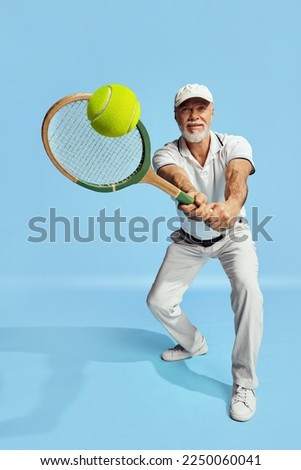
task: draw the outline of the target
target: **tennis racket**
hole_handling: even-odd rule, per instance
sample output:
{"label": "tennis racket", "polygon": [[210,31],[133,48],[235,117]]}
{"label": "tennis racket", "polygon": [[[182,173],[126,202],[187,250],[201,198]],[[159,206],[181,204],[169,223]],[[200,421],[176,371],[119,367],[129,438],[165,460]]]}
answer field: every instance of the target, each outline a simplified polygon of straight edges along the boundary
{"label": "tennis racket", "polygon": [[193,199],[181,190],[157,175],[152,168],[150,162],[150,140],[144,125],[139,121],[136,127],[129,133],[121,137],[114,138],[102,136],[93,129],[87,117],[87,105],[91,94],[81,93],[64,97],[53,105],[47,112],[42,125],[42,138],[45,149],[51,161],[61,173],[75,183],[94,191],[107,192],[119,190],[139,182],[148,183],[159,188],[183,204],[195,203]]}

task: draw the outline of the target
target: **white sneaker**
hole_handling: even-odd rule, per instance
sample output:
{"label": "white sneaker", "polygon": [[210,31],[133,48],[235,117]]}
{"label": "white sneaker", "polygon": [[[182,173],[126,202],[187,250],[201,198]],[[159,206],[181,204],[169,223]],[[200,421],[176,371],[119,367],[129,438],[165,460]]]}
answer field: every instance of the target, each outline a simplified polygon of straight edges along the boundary
{"label": "white sneaker", "polygon": [[208,350],[208,347],[204,337],[203,342],[200,348],[196,353],[192,354],[181,346],[179,344],[174,347],[169,349],[165,351],[161,354],[161,358],[165,361],[169,361],[170,362],[183,360],[188,359],[194,356],[200,356],[206,354]]}
{"label": "white sneaker", "polygon": [[230,408],[230,417],[235,420],[240,421],[246,421],[252,418],[256,410],[256,398],[254,390],[245,388],[234,383],[233,390]]}

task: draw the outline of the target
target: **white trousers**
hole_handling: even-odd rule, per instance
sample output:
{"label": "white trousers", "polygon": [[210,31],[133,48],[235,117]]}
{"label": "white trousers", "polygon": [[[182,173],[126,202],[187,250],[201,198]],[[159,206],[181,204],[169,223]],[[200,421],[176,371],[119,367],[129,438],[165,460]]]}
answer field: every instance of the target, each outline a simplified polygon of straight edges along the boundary
{"label": "white trousers", "polygon": [[[233,382],[246,388],[253,389],[259,385],[255,369],[262,336],[263,299],[258,283],[258,261],[250,230],[246,224],[237,223],[233,229],[227,233],[224,239],[207,248],[179,239],[169,245],[163,262],[147,298],[147,302],[151,311],[167,330],[177,343],[193,354],[197,352],[203,340],[203,336],[199,329],[192,325],[180,306],[184,294],[203,265],[211,258],[218,258],[230,281],[231,287],[231,303],[234,314],[234,320],[235,340],[232,352],[232,370]],[[172,236],[175,241],[176,231]]]}

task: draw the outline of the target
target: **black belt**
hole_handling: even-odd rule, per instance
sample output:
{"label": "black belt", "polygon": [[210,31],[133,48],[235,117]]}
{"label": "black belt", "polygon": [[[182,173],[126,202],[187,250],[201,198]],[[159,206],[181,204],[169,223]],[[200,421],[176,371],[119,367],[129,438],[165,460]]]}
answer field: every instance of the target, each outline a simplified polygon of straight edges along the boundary
{"label": "black belt", "polygon": [[187,240],[194,244],[196,244],[205,247],[209,247],[216,243],[224,238],[224,235],[219,235],[221,236],[212,239],[204,240],[194,237],[186,232],[182,229],[180,229],[184,240]]}

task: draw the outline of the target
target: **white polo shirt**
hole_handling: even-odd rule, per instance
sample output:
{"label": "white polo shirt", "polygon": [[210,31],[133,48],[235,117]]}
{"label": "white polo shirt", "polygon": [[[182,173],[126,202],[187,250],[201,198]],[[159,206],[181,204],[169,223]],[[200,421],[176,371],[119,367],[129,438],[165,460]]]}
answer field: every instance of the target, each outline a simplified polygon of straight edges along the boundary
{"label": "white polo shirt", "polygon": [[[155,171],[166,165],[175,164],[184,169],[187,173],[193,186],[199,191],[206,195],[209,203],[214,202],[220,202],[225,200],[224,194],[225,190],[225,174],[228,163],[232,160],[238,158],[246,159],[250,161],[253,167],[251,174],[255,172],[251,146],[247,140],[243,137],[211,132],[211,140],[208,155],[204,166],[200,165],[190,152],[183,137],[170,143],[166,144],[163,148],[156,151],[153,157],[153,164]],[[182,229],[193,236],[200,239],[211,239],[219,236],[221,233],[210,228],[203,222],[190,219],[181,211],[177,209],[181,222]],[[240,213],[240,217],[245,217],[245,209],[243,206]]]}

